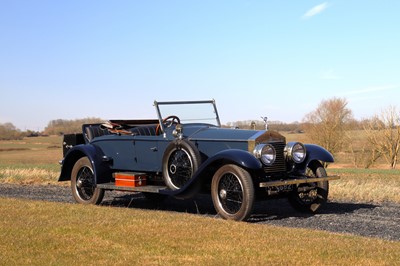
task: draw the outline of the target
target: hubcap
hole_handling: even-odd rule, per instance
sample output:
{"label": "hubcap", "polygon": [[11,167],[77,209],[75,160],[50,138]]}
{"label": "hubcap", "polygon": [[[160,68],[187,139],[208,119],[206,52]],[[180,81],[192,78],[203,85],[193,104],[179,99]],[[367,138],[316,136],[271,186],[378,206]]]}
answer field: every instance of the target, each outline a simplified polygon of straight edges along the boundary
{"label": "hubcap", "polygon": [[171,164],[170,167],[170,172],[171,174],[175,174],[177,169],[177,168],[175,164]]}
{"label": "hubcap", "polygon": [[227,196],[227,191],[225,189],[221,189],[219,193],[220,198],[223,200],[225,200]]}
{"label": "hubcap", "polygon": [[76,188],[82,188],[83,183],[81,179],[80,178],[77,182],[76,186],[78,187]]}

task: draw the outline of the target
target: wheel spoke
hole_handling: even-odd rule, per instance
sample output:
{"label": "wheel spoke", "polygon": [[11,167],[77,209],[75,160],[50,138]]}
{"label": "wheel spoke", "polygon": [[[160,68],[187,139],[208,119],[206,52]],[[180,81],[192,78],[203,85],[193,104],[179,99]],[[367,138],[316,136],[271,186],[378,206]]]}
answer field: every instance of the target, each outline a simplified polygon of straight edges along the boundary
{"label": "wheel spoke", "polygon": [[225,201],[230,202],[237,203],[238,204],[242,204],[242,201],[230,199],[229,198]]}

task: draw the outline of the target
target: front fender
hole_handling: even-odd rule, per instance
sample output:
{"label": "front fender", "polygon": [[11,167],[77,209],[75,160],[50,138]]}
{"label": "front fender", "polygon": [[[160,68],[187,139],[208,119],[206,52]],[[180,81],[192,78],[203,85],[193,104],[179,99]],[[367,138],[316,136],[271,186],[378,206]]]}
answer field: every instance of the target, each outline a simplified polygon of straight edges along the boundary
{"label": "front fender", "polygon": [[312,144],[307,144],[303,145],[305,146],[307,153],[306,157],[303,163],[297,166],[296,168],[301,172],[305,172],[308,165],[313,161],[319,161],[323,162],[330,163],[334,162],[334,158],[332,154],[324,148],[318,145]]}
{"label": "front fender", "polygon": [[235,164],[251,171],[256,170],[262,169],[261,161],[254,157],[254,155],[247,151],[236,149],[230,149],[226,150],[220,152],[209,158],[205,161],[199,169],[206,168],[215,163],[215,162],[219,162],[221,164]]}
{"label": "front fender", "polygon": [[203,162],[199,168],[190,180],[181,188],[177,190],[164,190],[160,191],[160,193],[184,199],[192,197],[198,192],[201,187],[202,183],[205,179],[209,178],[211,179],[216,170],[221,166],[227,164],[234,164],[242,167],[252,173],[263,171],[261,162],[256,158],[249,152],[243,150],[235,149],[228,149],[220,152],[209,158],[204,162]]}
{"label": "front fender", "polygon": [[84,145],[79,145],[75,146],[68,151],[63,159],[62,164],[60,176],[58,181],[66,181],[71,180],[71,173],[76,161],[83,157],[88,157],[92,165],[94,173],[96,184],[101,183],[109,182],[111,177],[111,173],[109,165],[104,160],[104,154],[101,149],[94,145],[88,144]]}

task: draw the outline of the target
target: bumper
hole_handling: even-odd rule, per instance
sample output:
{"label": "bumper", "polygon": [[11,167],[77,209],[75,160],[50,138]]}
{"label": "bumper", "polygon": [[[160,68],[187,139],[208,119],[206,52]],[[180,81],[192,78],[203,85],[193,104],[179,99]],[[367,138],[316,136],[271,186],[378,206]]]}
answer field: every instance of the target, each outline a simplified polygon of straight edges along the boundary
{"label": "bumper", "polygon": [[328,177],[314,178],[298,178],[283,180],[271,181],[265,182],[261,182],[259,185],[259,187],[272,187],[288,185],[302,184],[309,183],[322,182],[336,180],[340,179],[340,177],[338,176],[326,176]]}

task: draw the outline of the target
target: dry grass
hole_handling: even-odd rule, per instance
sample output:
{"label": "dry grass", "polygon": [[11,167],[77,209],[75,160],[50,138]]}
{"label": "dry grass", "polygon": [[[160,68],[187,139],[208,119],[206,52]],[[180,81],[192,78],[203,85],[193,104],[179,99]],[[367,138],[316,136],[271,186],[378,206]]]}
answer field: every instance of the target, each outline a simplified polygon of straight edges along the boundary
{"label": "dry grass", "polygon": [[317,265],[399,265],[400,242],[393,242],[369,238],[302,229],[284,228],[262,225],[234,222],[185,214],[139,210],[28,201],[0,198],[0,238],[0,265],[7,265],[86,265],[206,265]]}
{"label": "dry grass", "polygon": [[49,137],[40,137],[24,138],[23,140],[11,141],[0,141],[0,182],[6,183],[29,184],[43,184],[56,183],[59,175],[60,168],[58,161],[62,159],[61,140],[63,139],[59,136],[53,136]]}
{"label": "dry grass", "polygon": [[341,176],[341,180],[332,181],[330,184],[330,198],[343,201],[372,202],[378,203],[383,202],[391,202],[400,203],[400,170],[380,169],[328,169],[328,174],[337,174]]}
{"label": "dry grass", "polygon": [[23,140],[9,141],[0,141],[0,164],[57,164],[62,158],[62,148],[61,150],[62,137],[58,136],[52,136],[50,137],[40,137],[24,138]]}
{"label": "dry grass", "polygon": [[0,181],[3,183],[26,184],[56,184],[58,179],[59,173],[59,166],[57,170],[52,169],[48,169],[36,167],[25,167],[27,166],[18,167],[0,166]]}

